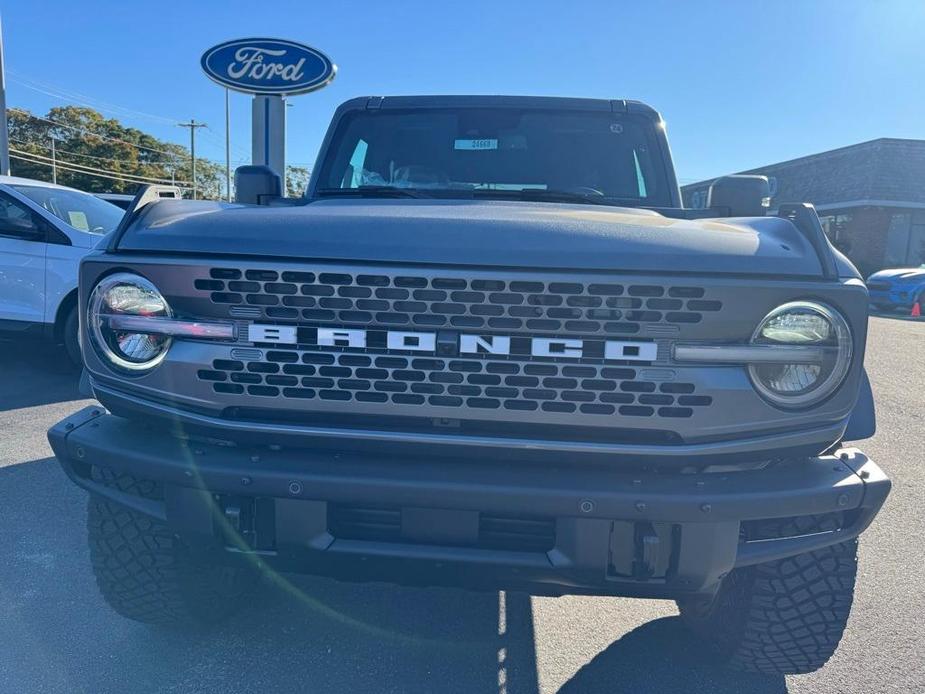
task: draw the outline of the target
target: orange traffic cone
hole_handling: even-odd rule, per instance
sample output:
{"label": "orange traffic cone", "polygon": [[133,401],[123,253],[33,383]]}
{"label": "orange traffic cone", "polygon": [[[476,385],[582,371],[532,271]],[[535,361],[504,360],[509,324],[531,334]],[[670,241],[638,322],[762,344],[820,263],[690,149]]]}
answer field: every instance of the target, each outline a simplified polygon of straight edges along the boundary
{"label": "orange traffic cone", "polygon": [[916,318],[921,317],[921,309],[920,302],[916,301],[913,305],[910,316]]}

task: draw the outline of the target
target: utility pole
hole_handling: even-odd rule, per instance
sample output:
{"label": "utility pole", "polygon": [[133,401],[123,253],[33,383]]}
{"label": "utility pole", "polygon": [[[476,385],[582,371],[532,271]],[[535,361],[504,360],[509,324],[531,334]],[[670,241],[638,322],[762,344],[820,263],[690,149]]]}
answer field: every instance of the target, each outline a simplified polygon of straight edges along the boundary
{"label": "utility pole", "polygon": [[3,53],[2,26],[0,24],[0,175],[10,175],[10,167],[9,144],[8,138],[9,134],[7,118],[5,80]]}
{"label": "utility pole", "polygon": [[226,164],[226,193],[227,201],[232,202],[231,179],[230,128],[230,90],[226,87],[225,92],[225,142]]}
{"label": "utility pole", "polygon": [[52,183],[57,185],[57,176],[56,157],[55,138],[51,136],[51,149],[52,171]]}
{"label": "utility pole", "polygon": [[196,173],[195,142],[195,132],[197,128],[208,127],[203,123],[197,123],[193,118],[187,123],[178,123],[178,127],[185,127],[190,129],[190,140],[192,188],[192,198],[197,200]]}

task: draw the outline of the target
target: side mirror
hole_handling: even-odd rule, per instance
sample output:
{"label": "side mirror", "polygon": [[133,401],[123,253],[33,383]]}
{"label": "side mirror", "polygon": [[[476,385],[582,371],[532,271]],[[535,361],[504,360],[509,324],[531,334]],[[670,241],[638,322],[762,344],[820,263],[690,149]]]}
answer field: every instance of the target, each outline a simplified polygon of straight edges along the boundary
{"label": "side mirror", "polygon": [[5,217],[7,218],[0,218],[0,234],[15,236],[28,240],[35,240],[43,236],[44,232],[41,226],[31,219]]}
{"label": "side mirror", "polygon": [[770,188],[767,176],[753,175],[731,175],[718,178],[711,185],[708,191],[706,204],[706,208],[725,208],[729,216],[735,217],[744,216],[765,216],[770,205]]}
{"label": "side mirror", "polygon": [[271,199],[282,197],[282,182],[280,176],[268,167],[259,165],[246,165],[236,168],[235,173],[235,202],[247,204],[269,204]]}

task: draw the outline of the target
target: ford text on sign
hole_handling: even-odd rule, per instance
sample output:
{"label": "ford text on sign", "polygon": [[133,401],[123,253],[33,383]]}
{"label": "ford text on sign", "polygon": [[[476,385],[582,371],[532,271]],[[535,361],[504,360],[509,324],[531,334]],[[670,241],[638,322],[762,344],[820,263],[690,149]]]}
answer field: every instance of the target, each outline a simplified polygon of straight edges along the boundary
{"label": "ford text on sign", "polygon": [[229,41],[215,46],[204,53],[201,60],[202,68],[210,78],[222,85],[240,91],[258,94],[292,95],[316,90],[326,85],[334,78],[337,68],[328,57],[316,49],[297,43],[279,39],[254,38]]}

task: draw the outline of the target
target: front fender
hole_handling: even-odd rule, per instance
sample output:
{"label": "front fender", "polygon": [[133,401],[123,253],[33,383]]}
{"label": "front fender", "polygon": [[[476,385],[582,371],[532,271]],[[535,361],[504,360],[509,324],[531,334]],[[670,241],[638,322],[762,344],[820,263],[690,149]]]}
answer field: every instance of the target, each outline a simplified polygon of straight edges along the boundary
{"label": "front fender", "polygon": [[848,422],[844,436],[844,440],[855,441],[872,437],[876,431],[876,416],[873,395],[869,379],[865,369],[862,373],[857,400]]}

